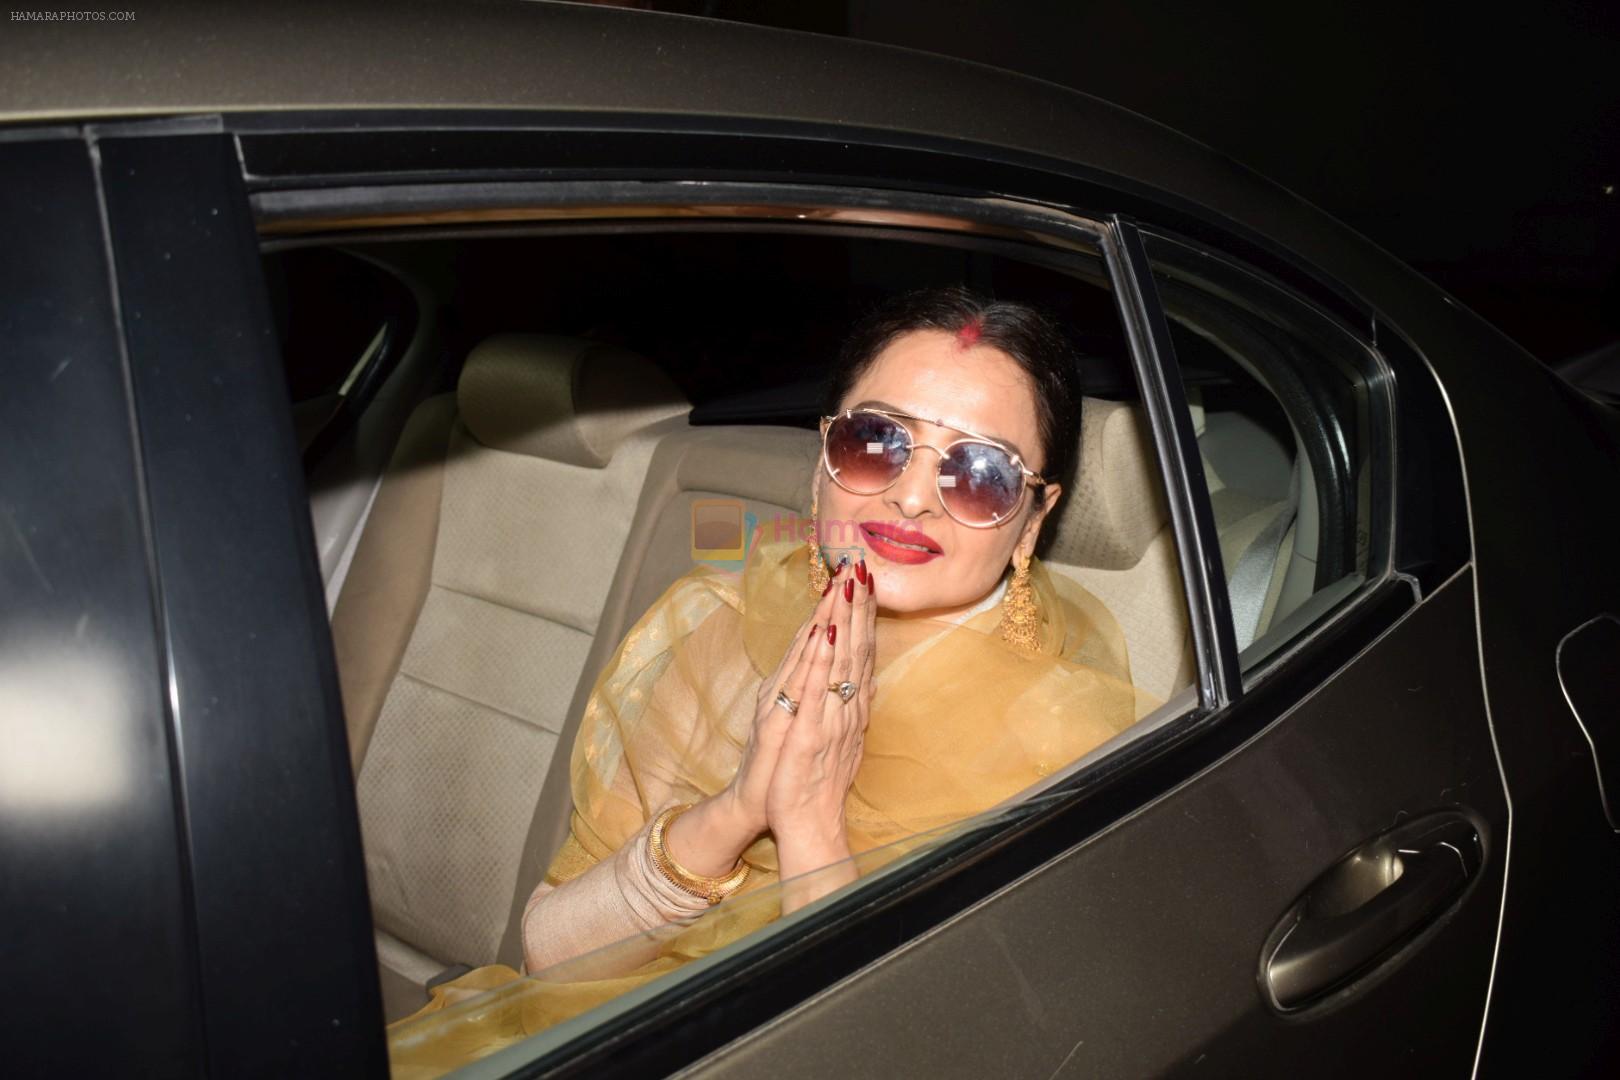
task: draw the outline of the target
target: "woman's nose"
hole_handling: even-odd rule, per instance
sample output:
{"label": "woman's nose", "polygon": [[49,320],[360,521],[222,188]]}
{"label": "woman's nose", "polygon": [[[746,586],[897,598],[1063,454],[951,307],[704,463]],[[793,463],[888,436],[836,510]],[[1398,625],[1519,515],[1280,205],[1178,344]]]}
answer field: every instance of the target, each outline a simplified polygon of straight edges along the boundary
{"label": "woman's nose", "polygon": [[927,516],[937,516],[943,512],[939,500],[936,478],[937,470],[937,451],[930,447],[921,446],[914,449],[912,460],[896,483],[884,493],[884,501],[898,516],[909,519]]}

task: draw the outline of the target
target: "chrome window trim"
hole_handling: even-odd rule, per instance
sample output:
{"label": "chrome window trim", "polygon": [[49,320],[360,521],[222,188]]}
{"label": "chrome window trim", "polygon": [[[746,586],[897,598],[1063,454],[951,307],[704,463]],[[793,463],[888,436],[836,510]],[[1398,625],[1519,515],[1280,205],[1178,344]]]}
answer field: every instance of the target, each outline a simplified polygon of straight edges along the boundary
{"label": "chrome window trim", "polygon": [[971,197],[845,186],[703,180],[699,181],[558,181],[420,184],[265,191],[249,196],[262,236],[275,237],[419,227],[558,222],[649,221],[679,219],[726,221],[746,220],[873,225],[1001,237],[1096,255],[1107,224],[1044,205],[994,197]]}

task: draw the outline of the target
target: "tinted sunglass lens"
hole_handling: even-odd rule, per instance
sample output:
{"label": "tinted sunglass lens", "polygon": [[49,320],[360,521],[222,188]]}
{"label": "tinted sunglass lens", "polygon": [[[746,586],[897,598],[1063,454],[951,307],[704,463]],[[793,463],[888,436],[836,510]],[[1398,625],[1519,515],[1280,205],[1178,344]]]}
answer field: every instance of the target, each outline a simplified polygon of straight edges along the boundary
{"label": "tinted sunglass lens", "polygon": [[895,420],[879,415],[856,412],[853,416],[834,419],[828,428],[826,445],[828,462],[841,485],[854,492],[866,494],[876,493],[890,486],[904,469],[909,455],[909,441],[905,429]]}
{"label": "tinted sunglass lens", "polygon": [[982,525],[993,524],[1010,514],[1019,502],[1024,484],[1023,473],[1005,452],[993,446],[976,443],[960,443],[952,448],[941,463],[939,481],[942,502],[955,517],[967,524]]}

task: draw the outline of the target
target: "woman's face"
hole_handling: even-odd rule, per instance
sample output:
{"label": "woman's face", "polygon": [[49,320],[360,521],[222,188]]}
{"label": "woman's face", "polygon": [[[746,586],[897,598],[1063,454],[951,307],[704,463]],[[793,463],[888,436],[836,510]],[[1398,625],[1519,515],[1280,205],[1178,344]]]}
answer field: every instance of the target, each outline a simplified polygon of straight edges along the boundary
{"label": "woman's face", "polygon": [[[877,576],[880,608],[894,614],[943,615],[973,606],[993,588],[1015,554],[1032,553],[1042,520],[1060,492],[1057,484],[1048,485],[1048,498],[1036,509],[1036,491],[1027,492],[1018,510],[996,526],[976,528],[959,524],[942,507],[937,484],[937,454],[922,446],[944,447],[963,436],[958,428],[1001,441],[1020,453],[1025,464],[1038,474],[1046,465],[1038,434],[1033,382],[1014,360],[993,346],[963,343],[955,334],[925,329],[904,334],[882,351],[839,403],[839,409],[870,406],[940,419],[944,425],[905,419],[916,446],[909,466],[893,486],[875,495],[856,495],[833,483],[824,467],[817,471],[818,539],[834,558],[846,551],[864,559]],[[932,556],[883,554],[882,534],[923,534],[913,540],[938,552]]]}

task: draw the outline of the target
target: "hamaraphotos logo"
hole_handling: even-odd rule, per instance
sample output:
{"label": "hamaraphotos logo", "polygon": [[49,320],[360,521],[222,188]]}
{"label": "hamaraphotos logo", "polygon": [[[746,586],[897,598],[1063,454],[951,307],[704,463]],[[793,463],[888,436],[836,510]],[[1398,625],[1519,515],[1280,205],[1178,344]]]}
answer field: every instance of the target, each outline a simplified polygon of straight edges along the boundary
{"label": "hamaraphotos logo", "polygon": [[691,506],[691,556],[695,562],[702,563],[728,574],[741,574],[748,554],[757,541],[760,530],[756,516],[747,510],[741,499],[696,499]]}
{"label": "hamaraphotos logo", "polygon": [[752,536],[756,523],[753,515],[747,511],[742,501],[734,499],[698,499],[693,502],[691,510],[691,554],[694,561],[715,563],[742,562],[751,546]]}

